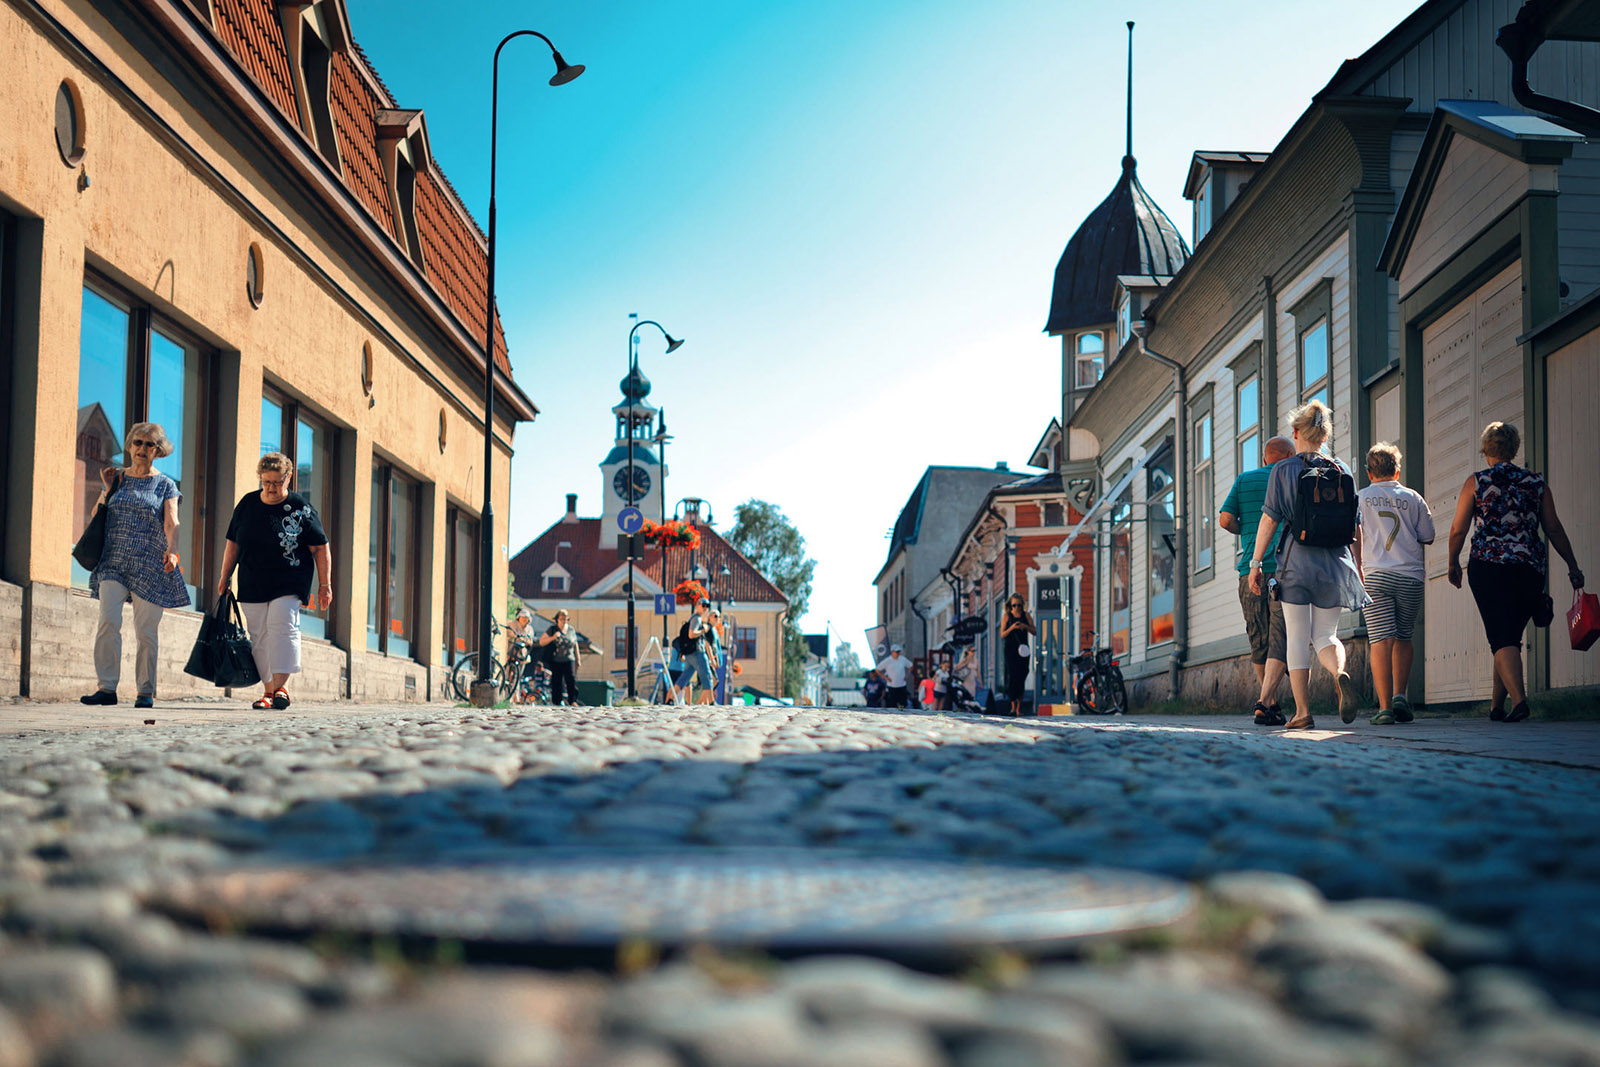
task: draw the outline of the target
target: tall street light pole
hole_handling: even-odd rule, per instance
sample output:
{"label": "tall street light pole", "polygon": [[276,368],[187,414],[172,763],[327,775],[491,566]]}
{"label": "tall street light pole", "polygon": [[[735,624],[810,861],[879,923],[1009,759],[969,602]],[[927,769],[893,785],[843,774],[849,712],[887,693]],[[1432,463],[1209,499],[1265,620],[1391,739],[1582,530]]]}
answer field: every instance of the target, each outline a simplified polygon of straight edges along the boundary
{"label": "tall street light pole", "polygon": [[550,86],[560,86],[572,81],[584,72],[585,66],[568,64],[549,38],[537,31],[523,30],[511,33],[501,40],[494,53],[491,100],[491,135],[490,188],[487,235],[487,268],[485,328],[483,501],[481,519],[480,560],[480,599],[477,677],[471,692],[471,702],[478,707],[492,707],[495,694],[492,678],[492,596],[494,568],[494,523],[491,490],[492,484],[494,399],[494,346],[496,239],[496,181],[498,94],[498,63],[501,51],[514,38],[534,35],[550,47],[557,71],[549,80]]}
{"label": "tall street light pole", "polygon": [[[627,449],[626,485],[629,506],[636,505],[640,496],[634,480],[635,402],[633,383],[637,369],[637,354],[633,339],[641,326],[650,325],[661,331],[667,342],[666,353],[670,354],[683,345],[684,340],[673,338],[659,323],[652,320],[643,320],[633,325],[628,338],[628,374],[625,380],[628,384]],[[627,539],[628,573],[626,589],[627,603],[627,626],[626,635],[628,662],[627,695],[630,700],[636,699],[636,659],[635,604],[633,535]],[[665,556],[663,556],[663,581],[665,582]]]}

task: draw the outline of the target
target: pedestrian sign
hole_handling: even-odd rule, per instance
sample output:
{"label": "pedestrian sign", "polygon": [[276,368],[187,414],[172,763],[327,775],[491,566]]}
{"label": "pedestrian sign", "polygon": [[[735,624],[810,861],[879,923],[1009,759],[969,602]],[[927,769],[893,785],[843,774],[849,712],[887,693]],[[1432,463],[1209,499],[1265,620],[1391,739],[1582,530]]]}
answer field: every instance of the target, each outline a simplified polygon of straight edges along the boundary
{"label": "pedestrian sign", "polygon": [[659,615],[672,615],[676,613],[677,598],[675,593],[660,593],[654,595],[654,614]]}
{"label": "pedestrian sign", "polygon": [[639,532],[644,522],[644,516],[638,507],[628,506],[621,509],[617,517],[617,525],[622,532],[629,535]]}

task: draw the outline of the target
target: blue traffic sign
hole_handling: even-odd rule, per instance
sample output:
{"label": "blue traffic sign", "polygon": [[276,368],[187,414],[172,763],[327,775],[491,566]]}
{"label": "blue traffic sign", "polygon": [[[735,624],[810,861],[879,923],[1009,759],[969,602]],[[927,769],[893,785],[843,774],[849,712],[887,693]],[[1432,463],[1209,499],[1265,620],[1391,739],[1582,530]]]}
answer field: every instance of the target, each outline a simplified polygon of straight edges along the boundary
{"label": "blue traffic sign", "polygon": [[617,524],[622,532],[629,535],[637,533],[643,527],[644,517],[642,512],[638,507],[626,506],[618,513]]}
{"label": "blue traffic sign", "polygon": [[659,615],[672,615],[676,613],[677,598],[675,593],[661,593],[654,595],[654,614]]}

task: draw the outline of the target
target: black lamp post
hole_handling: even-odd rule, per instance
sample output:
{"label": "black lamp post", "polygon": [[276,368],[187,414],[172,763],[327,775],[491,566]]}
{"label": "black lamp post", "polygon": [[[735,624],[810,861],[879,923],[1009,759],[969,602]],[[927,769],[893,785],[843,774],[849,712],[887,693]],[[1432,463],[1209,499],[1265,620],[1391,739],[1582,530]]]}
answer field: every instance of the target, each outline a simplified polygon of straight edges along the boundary
{"label": "black lamp post", "polygon": [[479,645],[477,679],[472,688],[472,704],[483,707],[492,706],[495,689],[490,681],[492,666],[492,605],[494,529],[491,487],[493,454],[495,277],[496,253],[496,181],[498,93],[498,64],[501,50],[512,40],[521,36],[536,36],[551,48],[557,72],[548,80],[551,86],[562,86],[583,74],[585,66],[568,64],[549,38],[537,31],[523,30],[511,33],[501,40],[494,53],[491,98],[491,147],[489,208],[488,212],[484,398],[484,444],[482,530],[481,536]]}
{"label": "black lamp post", "polygon": [[[634,479],[635,401],[633,382],[637,369],[637,355],[634,343],[635,334],[641,326],[650,325],[661,331],[668,344],[666,351],[669,355],[683,345],[684,340],[673,338],[659,323],[652,320],[645,320],[635,324],[630,331],[628,341],[628,374],[625,380],[628,384],[627,449],[628,453],[626,473],[627,498],[630,506],[638,502],[639,494]],[[627,695],[630,699],[636,698],[636,658],[637,654],[635,624],[634,553],[631,549],[632,537],[627,541],[628,575],[626,588],[627,602],[627,629],[626,634],[628,662]],[[665,554],[663,554],[663,580],[665,580]]]}

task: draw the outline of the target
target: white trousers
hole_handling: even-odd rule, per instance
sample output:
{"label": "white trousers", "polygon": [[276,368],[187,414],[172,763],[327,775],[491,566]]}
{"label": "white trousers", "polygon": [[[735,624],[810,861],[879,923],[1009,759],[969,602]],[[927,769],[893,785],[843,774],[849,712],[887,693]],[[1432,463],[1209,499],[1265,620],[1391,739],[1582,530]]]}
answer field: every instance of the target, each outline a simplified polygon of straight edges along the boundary
{"label": "white trousers", "polygon": [[1335,634],[1342,609],[1338,607],[1328,608],[1282,603],[1286,642],[1286,664],[1288,670],[1307,670],[1311,667],[1314,656],[1324,648],[1340,644]]}
{"label": "white trousers", "polygon": [[[119,683],[121,666],[123,607],[130,594],[126,587],[114,579],[102,579],[99,584],[99,616],[94,647],[94,659],[98,685],[101,690],[115,692]],[[136,682],[138,695],[154,696],[158,651],[158,629],[163,613],[163,608],[132,594],[133,621],[136,638]]]}
{"label": "white trousers", "polygon": [[299,673],[301,669],[300,650],[300,605],[297,597],[288,594],[268,602],[240,603],[239,607],[245,619],[252,646],[253,657],[264,684],[274,675]]}

